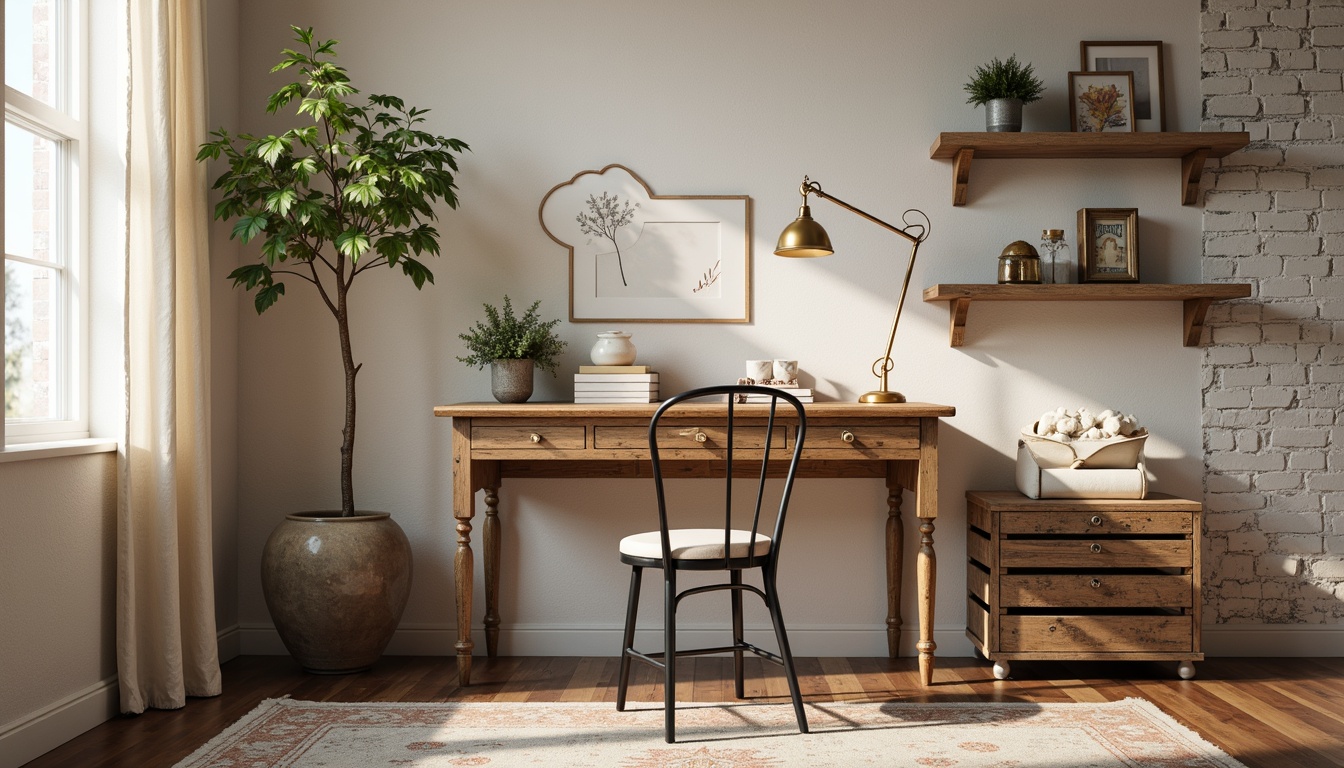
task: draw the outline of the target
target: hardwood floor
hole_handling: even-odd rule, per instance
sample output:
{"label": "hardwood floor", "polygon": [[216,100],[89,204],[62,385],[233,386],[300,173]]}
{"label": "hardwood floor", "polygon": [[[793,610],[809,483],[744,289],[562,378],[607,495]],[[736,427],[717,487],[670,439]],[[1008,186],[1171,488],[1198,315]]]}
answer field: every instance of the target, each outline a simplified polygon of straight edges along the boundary
{"label": "hardwood floor", "polygon": [[[1136,696],[1147,699],[1247,765],[1269,768],[1344,766],[1344,658],[1296,659],[1215,659],[1197,664],[1198,679],[1183,682],[1174,675],[1174,664],[1062,662],[1014,662],[1013,680],[994,681],[988,663],[975,659],[939,658],[932,687],[920,687],[915,659],[849,658],[801,658],[796,662],[806,700],[1097,702]],[[509,657],[475,662],[473,686],[458,687],[451,657],[387,657],[368,673],[344,676],[308,676],[288,657],[238,657],[224,665],[224,695],[191,701],[186,708],[114,719],[27,764],[26,768],[170,767],[268,697],[290,696],[297,699],[334,701],[614,701],[617,659],[584,657]],[[682,662],[685,673],[677,698],[690,701],[732,701],[731,667],[727,658],[703,657]],[[787,687],[776,666],[748,659],[747,697],[787,702]],[[635,664],[630,700],[661,702],[661,687],[652,668]]]}

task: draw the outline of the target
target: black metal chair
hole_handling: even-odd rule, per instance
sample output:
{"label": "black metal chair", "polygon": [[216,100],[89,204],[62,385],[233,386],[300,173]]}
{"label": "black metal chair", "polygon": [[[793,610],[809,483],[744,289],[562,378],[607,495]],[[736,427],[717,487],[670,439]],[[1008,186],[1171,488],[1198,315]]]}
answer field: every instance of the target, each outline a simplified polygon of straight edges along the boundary
{"label": "black metal chair", "polygon": [[[804,441],[806,419],[803,406],[793,395],[765,386],[727,385],[693,389],[666,400],[652,417],[649,428],[649,444],[658,506],[659,530],[624,537],[620,544],[620,560],[632,568],[617,695],[617,709],[624,711],[631,663],[634,658],[664,670],[666,742],[674,742],[676,660],[684,656],[732,653],[734,658],[735,695],[744,698],[743,655],[745,650],[783,665],[800,731],[809,732],[778,597],[776,575],[787,508]],[[722,458],[726,506],[721,528],[675,528],[670,524],[664,488],[663,453],[685,459],[688,449]],[[731,601],[732,645],[678,651],[676,644],[676,610],[681,600],[689,596],[728,589]],[[660,568],[664,581],[664,651],[647,653],[633,649],[643,568]],[[796,424],[788,470],[778,494],[779,501],[770,535],[761,534],[763,509],[772,448],[783,446],[784,427],[776,413],[781,400],[792,409]],[[780,652],[778,656],[743,640],[742,592],[751,592],[762,598],[770,615]],[[727,571],[730,581],[676,591],[678,571]],[[734,527],[734,480],[754,486],[750,524]],[[768,405],[766,413],[752,404],[750,417],[740,414],[746,395],[760,395]],[[742,582],[742,571],[759,567],[764,590]],[[727,399],[727,403],[687,403],[707,398]],[[760,469],[750,477],[743,470],[759,462]],[[682,443],[680,450],[667,447],[671,439]],[[751,417],[754,423],[742,427],[737,420]],[[748,459],[735,459],[735,452],[752,454]],[[736,516],[745,524],[746,509]],[[671,427],[663,419],[676,419]]]}

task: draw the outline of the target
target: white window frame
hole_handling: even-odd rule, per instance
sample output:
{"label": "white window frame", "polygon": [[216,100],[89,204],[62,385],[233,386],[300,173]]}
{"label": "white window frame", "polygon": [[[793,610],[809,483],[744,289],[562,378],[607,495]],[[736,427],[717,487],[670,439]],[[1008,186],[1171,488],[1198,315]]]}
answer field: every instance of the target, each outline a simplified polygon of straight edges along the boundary
{"label": "white window frame", "polygon": [[[5,121],[56,142],[57,150],[53,178],[56,213],[52,220],[63,224],[53,232],[53,259],[46,263],[5,253],[5,260],[50,267],[54,262],[63,274],[57,312],[53,317],[54,332],[60,334],[60,380],[53,383],[53,391],[60,400],[61,419],[6,419],[0,422],[0,445],[9,446],[28,443],[73,440],[89,437],[88,314],[88,191],[89,187],[87,153],[89,148],[87,67],[88,33],[86,0],[52,0],[56,31],[65,44],[57,47],[62,59],[54,68],[62,79],[54,83],[59,109],[5,85]],[[0,167],[3,163],[3,138],[0,138]],[[0,216],[0,242],[4,241],[3,222]],[[5,310],[0,302],[0,323]]]}

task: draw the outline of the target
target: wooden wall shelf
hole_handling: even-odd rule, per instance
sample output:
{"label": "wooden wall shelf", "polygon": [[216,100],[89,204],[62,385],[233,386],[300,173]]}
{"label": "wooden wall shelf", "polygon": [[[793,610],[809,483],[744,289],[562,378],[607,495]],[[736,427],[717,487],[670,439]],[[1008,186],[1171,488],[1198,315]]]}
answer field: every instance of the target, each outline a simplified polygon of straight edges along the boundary
{"label": "wooden wall shelf", "polygon": [[1197,203],[1200,179],[1205,161],[1210,158],[1221,158],[1248,145],[1250,140],[1248,132],[1158,132],[1142,133],[1012,132],[942,132],[930,148],[930,157],[934,159],[951,159],[953,163],[953,206],[966,205],[971,159],[1162,158],[1177,158],[1181,160],[1180,198],[1183,206]]}
{"label": "wooden wall shelf", "polygon": [[1206,313],[1212,301],[1250,297],[1251,285],[1232,283],[1202,284],[1151,284],[1135,283],[1119,284],[1089,283],[1085,284],[936,284],[925,289],[922,296],[925,302],[948,301],[950,318],[950,346],[959,347],[964,345],[965,326],[970,304],[975,301],[1182,301],[1184,305],[1183,320],[1183,346],[1198,346],[1201,337]]}

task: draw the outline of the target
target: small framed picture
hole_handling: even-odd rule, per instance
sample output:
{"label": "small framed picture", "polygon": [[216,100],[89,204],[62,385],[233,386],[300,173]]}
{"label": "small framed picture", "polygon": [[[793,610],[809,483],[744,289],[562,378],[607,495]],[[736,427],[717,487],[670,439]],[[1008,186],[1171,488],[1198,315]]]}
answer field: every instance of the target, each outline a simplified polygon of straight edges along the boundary
{"label": "small framed picture", "polygon": [[1161,41],[1081,41],[1081,69],[1091,72],[1112,71],[1129,71],[1133,73],[1134,130],[1149,132],[1166,131],[1164,95],[1163,45]]}
{"label": "small framed picture", "polygon": [[1072,130],[1078,132],[1134,132],[1133,89],[1133,76],[1131,72],[1069,72],[1070,106],[1070,117]]}
{"label": "small framed picture", "polygon": [[1078,211],[1079,282],[1139,282],[1137,216],[1137,208],[1119,209],[1085,208]]}

